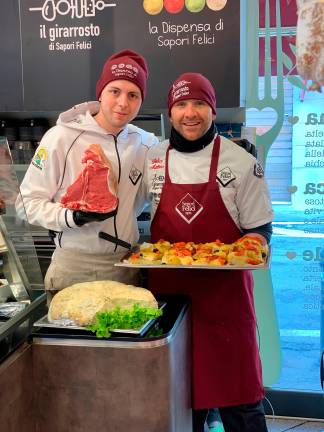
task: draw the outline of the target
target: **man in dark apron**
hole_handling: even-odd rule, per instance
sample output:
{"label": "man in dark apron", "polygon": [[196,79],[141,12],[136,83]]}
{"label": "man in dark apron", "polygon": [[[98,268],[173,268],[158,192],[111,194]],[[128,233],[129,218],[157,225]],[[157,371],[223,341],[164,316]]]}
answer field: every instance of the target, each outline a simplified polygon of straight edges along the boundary
{"label": "man in dark apron", "polygon": [[[214,122],[216,115],[216,100],[213,86],[203,75],[195,73],[187,73],[180,76],[171,87],[168,98],[168,106],[172,129],[170,139],[149,150],[146,177],[147,186],[152,204],[153,219],[151,227],[152,243],[162,238],[171,242],[187,241],[208,242],[218,239],[226,243],[231,243],[243,236],[253,236],[263,242],[269,242],[272,230],[271,223],[273,215],[267,187],[263,177],[262,169],[253,156],[229,140],[217,134]],[[261,364],[256,336],[256,321],[253,296],[253,281],[251,272],[247,270],[197,270],[176,269],[172,270],[151,270],[149,276],[149,288],[155,293],[184,293],[190,296],[192,303],[192,381],[193,431],[203,432],[208,409],[218,407],[226,432],[263,432],[267,430],[262,403],[264,395]]]}

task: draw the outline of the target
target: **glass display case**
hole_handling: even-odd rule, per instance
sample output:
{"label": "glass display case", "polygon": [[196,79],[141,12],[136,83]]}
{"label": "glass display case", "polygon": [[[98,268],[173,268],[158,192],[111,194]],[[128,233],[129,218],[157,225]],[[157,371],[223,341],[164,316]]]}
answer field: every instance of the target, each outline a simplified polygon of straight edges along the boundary
{"label": "glass display case", "polygon": [[15,204],[19,191],[18,183],[7,140],[0,137],[0,361],[9,354],[28,337],[32,324],[44,310],[46,298],[44,291],[43,279],[33,241],[26,218],[22,209],[18,218]]}

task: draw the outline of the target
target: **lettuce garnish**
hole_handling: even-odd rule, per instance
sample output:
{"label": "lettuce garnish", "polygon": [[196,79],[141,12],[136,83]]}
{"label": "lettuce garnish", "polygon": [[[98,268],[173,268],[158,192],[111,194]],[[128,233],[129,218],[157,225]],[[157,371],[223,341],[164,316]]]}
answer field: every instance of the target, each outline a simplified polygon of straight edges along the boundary
{"label": "lettuce garnish", "polygon": [[107,312],[98,312],[95,317],[95,322],[91,325],[87,326],[87,329],[96,334],[97,338],[109,338],[113,329],[128,329],[137,330],[143,326],[148,320],[162,316],[162,310],[158,309],[141,307],[137,302],[131,309],[121,309],[118,305],[114,310]]}

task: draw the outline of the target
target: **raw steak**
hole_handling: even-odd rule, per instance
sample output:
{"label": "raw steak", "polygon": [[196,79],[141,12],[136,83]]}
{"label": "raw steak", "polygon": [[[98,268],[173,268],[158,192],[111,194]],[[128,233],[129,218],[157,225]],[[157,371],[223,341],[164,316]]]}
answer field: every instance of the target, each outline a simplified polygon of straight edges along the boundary
{"label": "raw steak", "polygon": [[73,184],[69,186],[66,193],[61,200],[61,204],[65,207],[74,210],[80,210],[90,212],[107,213],[116,209],[118,204],[118,199],[116,195],[117,185],[116,179],[112,170],[111,166],[100,145],[96,144],[91,144],[84,154],[82,161],[85,167]]}

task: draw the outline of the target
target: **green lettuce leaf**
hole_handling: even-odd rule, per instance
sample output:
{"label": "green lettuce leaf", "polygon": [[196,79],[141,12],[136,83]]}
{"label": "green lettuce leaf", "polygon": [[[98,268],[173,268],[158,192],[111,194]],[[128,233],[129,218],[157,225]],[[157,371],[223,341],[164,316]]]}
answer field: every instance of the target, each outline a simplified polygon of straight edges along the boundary
{"label": "green lettuce leaf", "polygon": [[107,312],[98,312],[95,317],[95,322],[86,328],[97,335],[98,338],[105,338],[110,337],[112,329],[132,329],[136,330],[143,326],[148,320],[161,316],[163,312],[159,309],[149,308],[144,308],[135,303],[131,309],[122,309],[118,307],[111,311]]}

